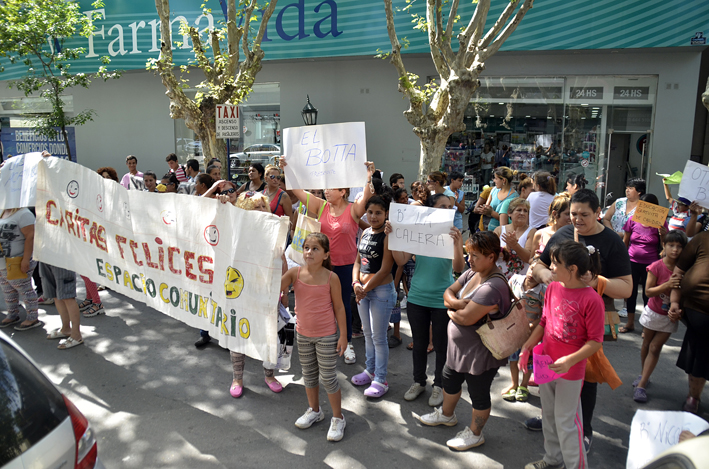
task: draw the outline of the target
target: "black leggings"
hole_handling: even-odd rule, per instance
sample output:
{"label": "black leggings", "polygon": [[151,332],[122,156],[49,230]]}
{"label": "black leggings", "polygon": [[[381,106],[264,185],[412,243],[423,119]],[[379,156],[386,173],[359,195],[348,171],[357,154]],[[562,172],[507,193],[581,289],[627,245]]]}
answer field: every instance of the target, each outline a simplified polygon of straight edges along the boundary
{"label": "black leggings", "polygon": [[446,393],[450,395],[454,395],[461,392],[463,381],[467,382],[468,390],[472,403],[473,409],[481,411],[487,410],[491,408],[491,401],[490,392],[492,382],[498,370],[498,367],[490,369],[479,375],[475,375],[468,373],[463,373],[453,370],[446,364],[443,370],[443,388]]}
{"label": "black leggings", "polygon": [[583,432],[585,437],[592,438],[593,433],[591,423],[595,409],[597,392],[598,383],[592,383],[584,380],[580,398],[581,400],[583,424]]}
{"label": "black leggings", "polygon": [[425,386],[427,381],[426,371],[428,359],[427,349],[429,342],[429,326],[432,326],[432,341],[435,352],[435,359],[434,386],[442,387],[442,373],[446,360],[448,339],[447,332],[449,317],[445,308],[430,308],[414,304],[408,301],[407,314],[412,333],[413,342],[414,344],[412,353],[413,363],[413,377],[415,382]]}
{"label": "black leggings", "polygon": [[631,296],[626,300],[627,312],[632,314],[636,312],[638,286],[641,286],[642,290],[643,306],[646,306],[648,302],[648,298],[645,292],[645,288],[647,277],[647,268],[650,264],[644,264],[636,263],[631,261],[631,270],[633,286]]}

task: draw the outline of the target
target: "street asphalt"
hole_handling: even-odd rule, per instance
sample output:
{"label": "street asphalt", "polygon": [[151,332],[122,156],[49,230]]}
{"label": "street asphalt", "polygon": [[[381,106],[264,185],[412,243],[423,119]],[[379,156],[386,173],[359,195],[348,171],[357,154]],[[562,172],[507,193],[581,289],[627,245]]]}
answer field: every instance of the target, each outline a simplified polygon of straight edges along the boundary
{"label": "street asphalt", "polygon": [[[100,457],[108,468],[233,468],[270,467],[393,468],[404,467],[459,468],[519,468],[543,456],[543,434],[525,429],[520,422],[540,414],[539,388],[531,388],[532,395],[527,403],[502,401],[499,393],[509,382],[509,368],[502,368],[493,383],[492,415],[484,430],[485,445],[460,453],[449,449],[444,443],[471,422],[471,405],[465,389],[456,410],[459,423],[454,427],[423,427],[415,417],[433,410],[427,404],[433,372],[434,354],[429,355],[429,385],[426,393],[411,403],[402,398],[412,381],[412,353],[405,348],[411,337],[405,314],[402,323],[403,345],[391,350],[388,376],[390,391],[380,399],[368,399],[348,380],[364,368],[364,339],[353,339],[358,362],[347,366],[341,358],[338,367],[346,423],[345,438],[336,444],[325,440],[332,414],[323,389],[320,395],[326,419],[306,430],[295,428],[294,422],[308,407],[296,352],[291,370],[276,374],[285,389],[276,395],[265,386],[261,363],[247,357],[244,395],[238,400],[229,395],[232,373],[228,351],[212,344],[199,351],[193,346],[199,332],[136,301],[107,290],[101,293],[107,314],[81,320],[85,345],[64,352],[56,349],[57,342],[46,340],[42,328],[21,332],[4,329],[29,353],[49,377],[88,418],[96,432]],[[680,410],[687,393],[687,377],[675,364],[685,330],[681,325],[679,332],[670,337],[648,389],[649,402],[641,406],[632,400],[632,381],[639,374],[641,337],[639,329],[603,346],[624,384],[613,392],[607,385],[600,386],[593,425],[595,433],[588,466],[600,468],[625,468],[631,420],[636,409]],[[54,306],[41,306],[40,317],[48,331],[60,326],[60,319]],[[79,298],[84,298],[83,284],[79,280]],[[701,415],[707,419],[706,404]],[[706,390],[703,401],[709,402]]]}

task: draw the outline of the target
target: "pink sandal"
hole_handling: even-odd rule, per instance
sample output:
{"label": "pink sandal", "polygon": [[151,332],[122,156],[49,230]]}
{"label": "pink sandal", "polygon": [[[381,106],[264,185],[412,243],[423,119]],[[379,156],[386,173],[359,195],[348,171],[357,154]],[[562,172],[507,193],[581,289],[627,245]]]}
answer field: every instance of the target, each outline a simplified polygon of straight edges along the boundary
{"label": "pink sandal", "polygon": [[265,381],[270,390],[275,393],[280,393],[283,389],[281,383],[277,381],[269,382],[266,379]]}
{"label": "pink sandal", "polygon": [[230,388],[230,395],[235,398],[240,398],[243,393],[243,386],[237,384],[233,384]]}
{"label": "pink sandal", "polygon": [[683,406],[683,410],[687,412],[690,412],[694,414],[698,414],[699,410],[700,400],[697,399],[690,396],[686,400]]}

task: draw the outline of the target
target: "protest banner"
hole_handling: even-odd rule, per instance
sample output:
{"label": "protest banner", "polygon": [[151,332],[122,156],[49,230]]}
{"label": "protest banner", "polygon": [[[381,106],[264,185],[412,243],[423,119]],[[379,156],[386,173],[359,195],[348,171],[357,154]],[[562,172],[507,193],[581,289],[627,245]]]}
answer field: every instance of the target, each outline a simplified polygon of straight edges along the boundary
{"label": "protest banner", "polygon": [[691,201],[695,201],[701,206],[705,208],[709,208],[709,167],[692,161],[687,161],[680,184],[678,196],[683,197]]}
{"label": "protest banner", "polygon": [[27,207],[31,207],[35,205],[35,192],[37,181],[37,164],[42,158],[40,153],[27,153],[29,154],[15,156],[7,160],[0,171],[0,207],[7,209]]}
{"label": "protest banner", "polygon": [[174,194],[159,194],[130,190],[102,177],[89,169],[57,158],[48,158],[39,163],[36,210],[37,216],[34,255],[40,261],[75,271],[193,327],[206,330],[222,347],[273,363],[277,361],[277,309],[280,290],[281,258],[288,228],[288,220],[268,213],[242,210],[212,199]]}
{"label": "protest banner", "polygon": [[637,410],[631,424],[628,455],[625,469],[640,469],[657,456],[679,442],[679,434],[686,429],[696,435],[709,429],[709,423],[697,416],[688,412],[670,411],[657,411]]}
{"label": "protest banner", "polygon": [[365,126],[364,122],[354,122],[286,128],[283,133],[284,154],[287,164],[284,170],[287,189],[332,189],[361,187],[367,178],[367,169],[365,164],[367,160]]}
{"label": "protest banner", "polygon": [[390,250],[407,252],[412,254],[433,257],[453,259],[454,255],[454,242],[449,234],[453,225],[455,210],[447,209],[438,209],[428,207],[391,203],[389,213],[389,220],[392,226],[392,232],[388,237],[388,245]]}
{"label": "protest banner", "polygon": [[544,348],[543,344],[538,344],[533,351],[533,369],[535,382],[542,384],[550,382],[557,379],[562,376],[562,375],[550,370],[549,367],[554,362],[549,355],[544,354]]}
{"label": "protest banner", "polygon": [[665,225],[669,211],[668,208],[643,201],[639,201],[632,218],[636,223],[640,223],[646,226],[659,228]]}

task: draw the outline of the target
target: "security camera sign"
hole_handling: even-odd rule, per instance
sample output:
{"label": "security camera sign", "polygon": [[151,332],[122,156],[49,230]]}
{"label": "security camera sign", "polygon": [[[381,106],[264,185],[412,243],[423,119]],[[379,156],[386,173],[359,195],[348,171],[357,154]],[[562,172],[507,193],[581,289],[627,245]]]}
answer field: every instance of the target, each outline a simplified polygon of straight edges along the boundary
{"label": "security camera sign", "polygon": [[221,139],[240,138],[239,108],[236,105],[220,104],[216,106],[215,120],[216,122],[216,137]]}

